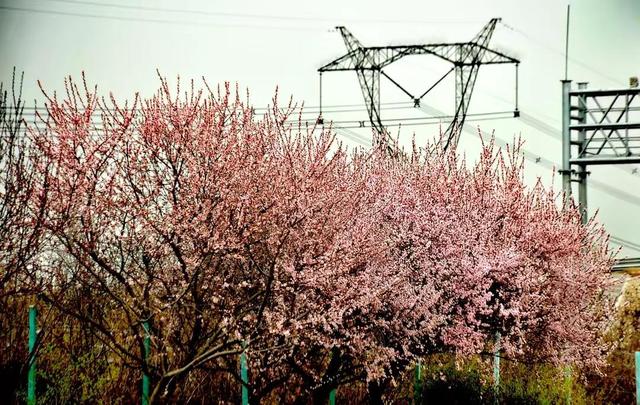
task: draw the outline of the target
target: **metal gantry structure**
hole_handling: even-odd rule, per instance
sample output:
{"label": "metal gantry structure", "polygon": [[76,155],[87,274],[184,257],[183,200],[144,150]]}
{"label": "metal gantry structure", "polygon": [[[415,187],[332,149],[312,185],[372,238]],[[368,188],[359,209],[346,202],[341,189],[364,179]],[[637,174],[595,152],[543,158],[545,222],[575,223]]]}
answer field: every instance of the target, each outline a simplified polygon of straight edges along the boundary
{"label": "metal gantry structure", "polygon": [[578,201],[582,214],[583,223],[587,221],[587,189],[588,165],[611,165],[640,163],[640,87],[609,90],[587,90],[587,83],[581,82],[576,90],[572,90],[571,80],[562,80],[562,166],[561,172],[563,183],[563,188],[568,201],[572,195],[572,182],[578,183]]}
{"label": "metal gantry structure", "polygon": [[[388,132],[382,122],[380,110],[380,75],[384,77],[410,97],[416,107],[420,107],[420,100],[454,71],[455,79],[455,111],[452,119],[444,133],[445,149],[451,146],[455,148],[459,137],[460,129],[464,123],[480,66],[495,64],[515,64],[515,105],[514,116],[518,117],[518,70],[519,60],[489,47],[490,42],[499,18],[494,18],[469,42],[439,43],[411,45],[364,47],[344,26],[335,27],[342,36],[348,53],[317,69],[320,75],[320,122],[322,122],[322,76],[323,72],[348,71],[356,71],[364,98],[371,125],[378,137],[377,143],[389,149],[393,149]],[[406,56],[423,54],[435,56],[453,65],[450,70],[432,84],[419,97],[413,94],[384,72],[384,68]]]}

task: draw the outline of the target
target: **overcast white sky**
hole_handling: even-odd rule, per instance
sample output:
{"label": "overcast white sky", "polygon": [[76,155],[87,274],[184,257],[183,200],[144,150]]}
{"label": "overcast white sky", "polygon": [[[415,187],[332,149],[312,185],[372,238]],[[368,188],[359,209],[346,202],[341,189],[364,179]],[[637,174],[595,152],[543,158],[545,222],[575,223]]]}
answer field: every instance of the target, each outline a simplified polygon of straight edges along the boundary
{"label": "overcast white sky", "polygon": [[[550,185],[553,165],[559,166],[561,155],[559,132],[561,89],[559,80],[564,76],[564,44],[567,1],[557,0],[519,1],[510,0],[386,1],[357,0],[289,1],[217,1],[113,0],[0,0],[0,81],[10,80],[13,66],[25,72],[25,98],[43,100],[35,82],[40,79],[47,90],[60,90],[65,75],[79,77],[84,70],[90,83],[97,84],[103,92],[113,91],[118,99],[131,99],[136,90],[148,96],[158,87],[156,68],[170,78],[198,79],[204,76],[210,84],[231,81],[249,89],[254,107],[266,107],[278,85],[281,97],[306,102],[312,116],[318,103],[318,67],[346,52],[341,38],[332,28],[343,24],[366,46],[468,41],[493,17],[502,17],[490,45],[520,59],[520,108],[524,118],[468,122],[507,141],[520,133],[526,143],[528,183],[540,176]],[[594,89],[627,87],[629,76],[640,76],[640,0],[580,0],[571,2],[569,79],[586,82]],[[589,194],[589,213],[599,210],[598,217],[613,235],[640,245],[640,175],[631,173],[632,166],[591,167]],[[513,110],[514,95],[513,67],[489,66],[481,69],[468,113],[472,114]],[[384,69],[410,91],[420,94],[449,67],[429,56],[412,56]],[[383,118],[419,118],[442,111],[449,115],[453,109],[453,79],[449,78],[423,100],[423,111],[403,105],[386,105],[382,112]],[[336,111],[328,106],[364,103],[354,72],[324,74],[323,103],[327,111]],[[399,132],[403,143],[415,136],[418,142],[433,138],[439,125],[425,126],[406,126]],[[408,102],[408,97],[383,78],[381,88],[381,103]],[[339,130],[342,141],[354,146],[371,136],[367,129]],[[368,120],[365,110],[342,113],[327,112],[326,120]],[[471,156],[478,150],[478,137],[464,132],[459,149]],[[640,256],[640,252],[626,247],[621,256]]]}

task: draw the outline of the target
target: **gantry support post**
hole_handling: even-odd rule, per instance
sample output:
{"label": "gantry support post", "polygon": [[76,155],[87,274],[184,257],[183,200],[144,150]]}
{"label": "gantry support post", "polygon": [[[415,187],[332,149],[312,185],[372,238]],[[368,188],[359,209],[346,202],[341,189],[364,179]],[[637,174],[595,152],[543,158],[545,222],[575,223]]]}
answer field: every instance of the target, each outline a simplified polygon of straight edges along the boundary
{"label": "gantry support post", "polygon": [[[588,220],[587,189],[587,180],[588,174],[586,164],[577,164],[578,198],[579,207],[583,223],[586,224]],[[577,120],[579,124],[586,124],[587,114],[586,98],[584,95],[580,95],[576,98],[578,99],[577,114]],[[586,147],[586,134],[585,130],[580,130],[578,133],[578,142],[579,154],[583,154]],[[578,90],[586,90],[587,86],[587,82],[578,82]]]}

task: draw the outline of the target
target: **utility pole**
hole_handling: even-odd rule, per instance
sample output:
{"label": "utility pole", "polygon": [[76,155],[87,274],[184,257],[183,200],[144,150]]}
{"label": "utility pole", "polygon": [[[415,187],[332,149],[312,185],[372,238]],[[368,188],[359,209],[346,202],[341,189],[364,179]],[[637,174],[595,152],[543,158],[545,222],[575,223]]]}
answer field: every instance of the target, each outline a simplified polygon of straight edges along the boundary
{"label": "utility pole", "polygon": [[[363,94],[371,125],[374,130],[377,144],[386,148],[390,151],[394,151],[388,132],[382,122],[380,111],[380,76],[384,77],[410,97],[416,107],[420,107],[420,100],[451,73],[454,72],[455,80],[455,109],[454,116],[444,133],[445,149],[451,146],[455,148],[459,137],[460,129],[464,123],[480,66],[495,64],[514,64],[516,68],[516,104],[514,116],[519,116],[517,104],[517,69],[520,61],[514,58],[489,47],[490,42],[499,18],[493,18],[470,42],[440,43],[410,45],[365,47],[343,26],[336,27],[342,36],[348,53],[317,69],[320,75],[320,86],[322,86],[322,73],[334,71],[355,71]],[[421,55],[423,54],[436,56],[452,64],[451,69],[427,88],[421,95],[417,96],[407,90],[394,79],[384,72],[383,68],[408,55]],[[318,122],[322,122],[321,116]]]}

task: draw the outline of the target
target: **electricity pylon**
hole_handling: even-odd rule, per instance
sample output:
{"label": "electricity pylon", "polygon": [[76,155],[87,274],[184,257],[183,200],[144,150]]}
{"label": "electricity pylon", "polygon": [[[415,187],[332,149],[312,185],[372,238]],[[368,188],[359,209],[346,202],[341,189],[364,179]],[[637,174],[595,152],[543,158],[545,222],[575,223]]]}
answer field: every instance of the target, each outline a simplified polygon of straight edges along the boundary
{"label": "electricity pylon", "polygon": [[[500,64],[514,64],[516,68],[516,102],[514,116],[518,117],[517,96],[518,65],[521,61],[488,47],[497,22],[501,19],[493,18],[470,42],[391,46],[365,47],[343,26],[335,27],[342,35],[347,50],[346,54],[319,68],[320,78],[320,86],[322,86],[322,73],[333,71],[356,71],[359,80],[371,124],[378,136],[377,143],[392,150],[388,132],[382,122],[380,114],[380,75],[384,76],[413,100],[415,106],[419,107],[421,99],[452,72],[455,72],[455,113],[444,134],[445,149],[451,146],[455,148],[459,137],[460,129],[464,123],[476,79],[481,65]],[[415,96],[384,72],[383,68],[405,56],[420,54],[434,55],[454,65],[453,67],[419,96]]]}

